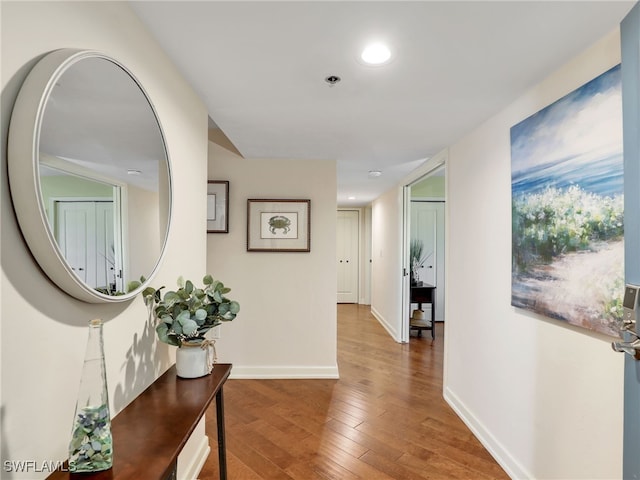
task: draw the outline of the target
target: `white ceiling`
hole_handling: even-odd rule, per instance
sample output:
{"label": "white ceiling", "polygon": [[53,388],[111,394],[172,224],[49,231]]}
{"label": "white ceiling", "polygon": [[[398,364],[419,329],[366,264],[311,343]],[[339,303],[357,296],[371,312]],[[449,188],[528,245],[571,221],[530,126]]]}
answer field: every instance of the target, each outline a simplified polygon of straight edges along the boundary
{"label": "white ceiling", "polygon": [[[150,191],[158,191],[160,167],[166,165],[166,154],[162,137],[155,114],[137,83],[118,65],[102,57],[87,56],[60,69],[44,110],[39,140],[40,162],[40,174],[45,175],[58,175],[61,171],[43,167],[43,162],[69,173],[87,176],[96,181],[107,181],[127,183]],[[49,163],[52,157],[57,157],[55,164]],[[128,174],[129,170],[139,172],[135,175]]]}
{"label": "white ceiling", "polygon": [[[132,1],[131,6],[206,104],[213,120],[246,158],[337,159],[339,206],[366,205],[430,157],[455,142],[577,54],[615,28],[635,3],[628,1],[501,1],[495,2],[473,1],[373,1],[258,2],[232,1]],[[395,55],[390,64],[380,67],[365,66],[357,60],[361,49],[371,40],[386,40]],[[331,74],[343,79],[332,87],[323,80]],[[381,170],[383,175],[374,180],[367,177],[370,170]]]}

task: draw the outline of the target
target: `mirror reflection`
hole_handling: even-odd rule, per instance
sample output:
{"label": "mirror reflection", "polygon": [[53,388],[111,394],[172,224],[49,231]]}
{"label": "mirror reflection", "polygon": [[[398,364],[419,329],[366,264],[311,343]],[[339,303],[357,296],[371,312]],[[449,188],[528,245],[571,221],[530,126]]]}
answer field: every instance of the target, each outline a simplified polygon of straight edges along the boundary
{"label": "mirror reflection", "polygon": [[168,161],[163,138],[155,113],[146,96],[129,73],[115,62],[103,57],[86,57],[72,64],[57,78],[45,105],[40,130],[38,168],[42,206],[58,247],[72,272],[89,287],[104,295],[120,295],[126,292],[130,281],[150,276],[160,258],[169,222],[170,189]]}

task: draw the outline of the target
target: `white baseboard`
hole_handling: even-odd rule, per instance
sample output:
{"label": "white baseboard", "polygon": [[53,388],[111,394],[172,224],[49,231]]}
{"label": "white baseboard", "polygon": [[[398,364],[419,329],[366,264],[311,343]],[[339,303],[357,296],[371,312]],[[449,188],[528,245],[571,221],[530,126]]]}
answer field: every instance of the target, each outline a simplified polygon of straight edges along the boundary
{"label": "white baseboard", "polygon": [[234,365],[229,378],[232,379],[339,379],[339,373],[337,365],[332,367],[294,366],[244,366]]}
{"label": "white baseboard", "polygon": [[205,417],[204,415],[178,456],[177,469],[177,480],[196,480],[206,461],[210,452],[209,438],[205,434]]}
{"label": "white baseboard", "polygon": [[386,320],[375,308],[371,307],[371,312],[372,314],[395,341],[399,343],[401,342],[398,332],[389,324]]}
{"label": "white baseboard", "polygon": [[509,452],[473,414],[469,410],[466,406],[449,388],[444,388],[444,399],[456,413],[498,463],[512,479],[533,479],[533,475],[517,461]]}

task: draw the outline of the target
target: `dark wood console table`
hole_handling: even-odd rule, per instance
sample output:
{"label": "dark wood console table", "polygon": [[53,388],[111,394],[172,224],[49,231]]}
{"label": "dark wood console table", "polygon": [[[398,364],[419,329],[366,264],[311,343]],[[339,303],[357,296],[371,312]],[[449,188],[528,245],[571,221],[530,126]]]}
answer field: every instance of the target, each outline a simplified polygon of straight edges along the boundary
{"label": "dark wood console table", "polygon": [[411,286],[410,299],[410,303],[418,304],[418,309],[421,310],[423,302],[431,304],[431,321],[430,326],[413,324],[410,319],[410,330],[418,330],[418,336],[421,336],[422,330],[431,330],[432,339],[435,339],[435,302],[436,292],[435,294],[436,286],[420,282],[416,285]]}
{"label": "dark wood console table", "polygon": [[176,474],[177,460],[179,454],[215,396],[216,404],[219,465],[220,479],[226,479],[226,454],[224,420],[223,386],[229,376],[232,364],[215,364],[212,374],[194,379],[177,378],[175,366],[170,368],[124,409],[112,419],[113,453],[113,468],[102,472],[76,474],[60,470],[47,477],[53,480],[67,479],[98,480],[156,480],[174,479]]}

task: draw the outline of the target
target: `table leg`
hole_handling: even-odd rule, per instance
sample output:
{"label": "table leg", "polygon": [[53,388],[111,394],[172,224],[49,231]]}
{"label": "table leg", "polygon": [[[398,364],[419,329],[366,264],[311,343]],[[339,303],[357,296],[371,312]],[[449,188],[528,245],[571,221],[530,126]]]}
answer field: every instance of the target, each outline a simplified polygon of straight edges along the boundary
{"label": "table leg", "polygon": [[221,386],[216,395],[216,405],[217,425],[218,445],[219,467],[219,478],[222,480],[227,480],[226,450],[225,430],[224,421],[224,410],[223,387]]}
{"label": "table leg", "polygon": [[435,299],[436,301],[435,294],[435,290],[431,290],[431,326],[432,340],[435,340]]}

